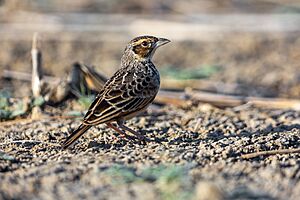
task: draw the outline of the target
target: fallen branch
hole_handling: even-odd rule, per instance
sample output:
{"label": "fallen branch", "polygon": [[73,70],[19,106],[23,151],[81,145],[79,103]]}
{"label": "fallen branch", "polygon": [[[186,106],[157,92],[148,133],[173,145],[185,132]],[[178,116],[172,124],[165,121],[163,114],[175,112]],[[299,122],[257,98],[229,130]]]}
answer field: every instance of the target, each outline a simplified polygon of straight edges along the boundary
{"label": "fallen branch", "polygon": [[161,89],[155,99],[154,102],[160,104],[165,104],[177,106],[184,106],[189,105],[191,101],[188,99],[184,92],[178,92],[170,91],[162,89]]}
{"label": "fallen branch", "polygon": [[[300,101],[295,99],[271,98],[254,97],[250,97],[230,95],[226,95],[189,89],[185,91],[174,91],[167,89],[162,88],[156,97],[155,102],[161,104],[169,104],[177,106],[181,106],[188,105],[189,100],[193,100],[198,101],[202,103],[208,103],[214,106],[221,107],[233,107],[240,106],[246,104],[253,105],[258,107],[280,109],[289,109],[300,110]],[[4,70],[3,77],[8,78],[15,78],[20,80],[31,81],[31,75],[27,73]],[[95,76],[88,80],[97,80],[99,83],[90,84],[87,80],[89,86],[95,87],[95,85],[101,89],[104,79],[105,81],[104,75],[97,72],[97,73],[101,79],[95,79]],[[45,76],[44,79],[47,82],[59,82],[59,79],[54,77],[49,76]],[[94,69],[91,74],[87,73],[88,77],[96,73]],[[229,87],[234,88],[234,85],[229,85]],[[83,66],[86,68],[88,66]]]}
{"label": "fallen branch", "polygon": [[295,99],[271,98],[253,97],[249,97],[229,95],[218,94],[195,90],[186,90],[185,92],[181,91],[170,91],[163,89],[161,89],[158,94],[155,100],[156,103],[171,104],[177,106],[182,106],[187,105],[191,101],[196,101],[200,103],[207,103],[217,107],[235,107],[247,104],[248,105],[252,105],[258,107],[264,108],[281,109],[289,109],[300,110],[300,101]]}
{"label": "fallen branch", "polygon": [[[5,78],[10,79],[14,79],[22,81],[26,81],[31,82],[32,80],[32,75],[30,73],[14,71],[10,70],[3,70],[2,77]],[[60,80],[61,79],[51,76],[43,76],[43,78],[45,81],[46,82],[58,83]]]}
{"label": "fallen branch", "polygon": [[254,158],[260,156],[266,156],[280,154],[285,154],[296,153],[300,153],[300,148],[295,148],[297,149],[282,149],[278,150],[262,151],[253,153],[245,154],[241,155],[241,158],[245,159],[249,159]]}
{"label": "fallen branch", "polygon": [[14,141],[9,141],[4,143],[0,143],[0,146],[11,144],[22,144],[26,143],[37,144],[43,143],[41,144],[48,144],[53,146],[57,146],[60,147],[60,145],[59,144],[46,142],[34,140],[16,140]]}
{"label": "fallen branch", "polygon": [[0,143],[0,145],[11,144],[30,143],[37,144],[42,143],[42,141],[30,140],[15,140],[13,141],[8,141],[4,143]]}
{"label": "fallen branch", "polygon": [[190,96],[191,99],[199,101],[199,102],[208,103],[218,107],[234,107],[242,105],[247,103],[248,104],[258,107],[266,108],[283,109],[289,109],[300,110],[300,101],[295,99],[272,98],[253,97],[235,96],[218,94],[200,91],[190,90],[191,91],[187,91],[187,95]]}

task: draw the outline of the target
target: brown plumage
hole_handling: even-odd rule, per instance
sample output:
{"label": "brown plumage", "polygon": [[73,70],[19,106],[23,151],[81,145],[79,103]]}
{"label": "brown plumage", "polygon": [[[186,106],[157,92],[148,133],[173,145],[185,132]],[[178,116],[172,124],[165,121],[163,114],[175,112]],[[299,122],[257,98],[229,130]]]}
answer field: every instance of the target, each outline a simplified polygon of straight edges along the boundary
{"label": "brown plumage", "polygon": [[[125,131],[129,131],[141,140],[144,139],[143,136],[123,124],[124,120],[130,119],[147,108],[149,104],[153,101],[159,89],[160,83],[160,78],[158,70],[155,67],[151,60],[154,53],[158,47],[170,42],[168,39],[158,38],[151,36],[140,36],[130,41],[126,47],[121,60],[121,67],[105,84],[103,89],[96,97],[85,116],[82,123],[66,140],[63,145],[63,148],[67,148],[92,126],[105,123],[111,128],[121,134],[126,135]],[[110,122],[117,122],[118,127]]]}

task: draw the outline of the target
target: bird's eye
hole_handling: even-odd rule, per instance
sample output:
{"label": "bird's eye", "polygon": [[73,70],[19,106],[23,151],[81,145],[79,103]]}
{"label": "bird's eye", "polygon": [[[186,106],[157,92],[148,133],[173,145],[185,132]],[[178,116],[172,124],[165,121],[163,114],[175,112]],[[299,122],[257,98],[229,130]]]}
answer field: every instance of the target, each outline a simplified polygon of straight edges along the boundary
{"label": "bird's eye", "polygon": [[140,44],[144,47],[148,47],[148,42],[144,41]]}

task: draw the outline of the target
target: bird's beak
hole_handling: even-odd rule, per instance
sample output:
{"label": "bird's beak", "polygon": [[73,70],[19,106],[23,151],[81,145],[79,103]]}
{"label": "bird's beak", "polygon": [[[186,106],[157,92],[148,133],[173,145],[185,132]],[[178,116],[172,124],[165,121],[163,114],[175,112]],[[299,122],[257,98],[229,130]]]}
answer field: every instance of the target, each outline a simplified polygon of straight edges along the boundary
{"label": "bird's beak", "polygon": [[172,41],[169,40],[164,38],[159,38],[157,42],[156,43],[156,48],[164,45]]}

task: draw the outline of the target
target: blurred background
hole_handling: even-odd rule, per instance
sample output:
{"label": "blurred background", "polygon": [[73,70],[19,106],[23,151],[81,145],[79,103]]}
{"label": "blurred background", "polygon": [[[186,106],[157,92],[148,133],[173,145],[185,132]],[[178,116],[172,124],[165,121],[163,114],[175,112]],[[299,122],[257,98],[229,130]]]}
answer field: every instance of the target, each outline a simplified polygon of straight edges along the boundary
{"label": "blurred background", "polygon": [[[296,0],[189,0],[182,1],[176,0],[69,0],[62,1],[55,0],[0,0],[0,77],[3,70],[9,70],[25,72],[31,72],[30,50],[32,37],[35,31],[41,34],[44,70],[47,75],[62,77],[70,70],[73,63],[79,61],[89,65],[93,65],[99,71],[109,76],[119,67],[121,56],[126,43],[134,37],[145,34],[168,38],[173,42],[157,51],[154,60],[160,71],[164,80],[176,80],[181,81],[199,79],[203,80],[202,84],[191,86],[205,90],[222,93],[258,96],[300,98],[300,2]],[[30,83],[25,83],[14,80],[0,79],[0,89],[12,90],[15,96],[24,96],[30,94]]]}

